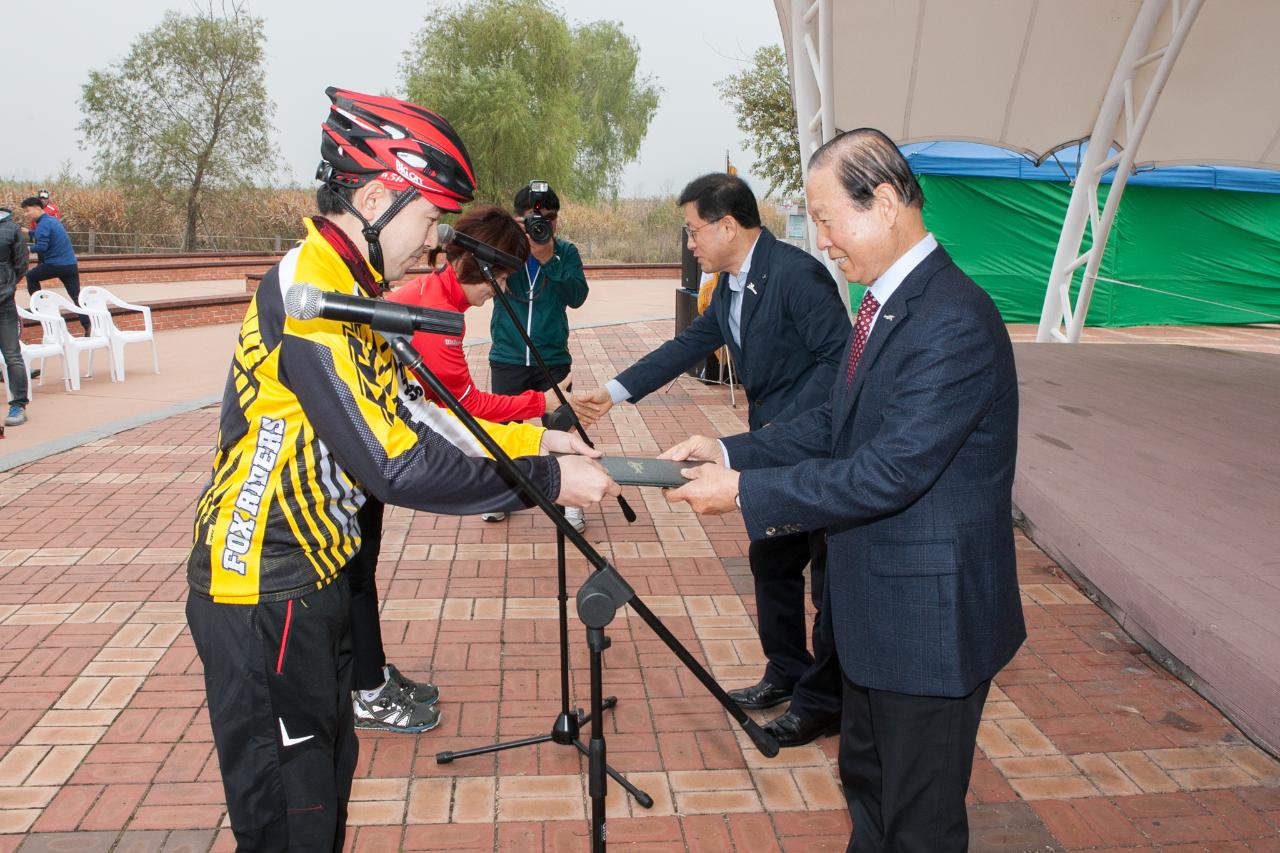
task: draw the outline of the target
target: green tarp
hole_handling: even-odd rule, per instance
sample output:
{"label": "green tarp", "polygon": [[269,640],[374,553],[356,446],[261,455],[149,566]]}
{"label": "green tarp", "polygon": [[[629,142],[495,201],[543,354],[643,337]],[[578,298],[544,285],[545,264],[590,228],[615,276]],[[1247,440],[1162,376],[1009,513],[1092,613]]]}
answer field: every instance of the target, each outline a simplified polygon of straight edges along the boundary
{"label": "green tarp", "polygon": [[[1204,189],[1130,186],[1125,191],[1100,270],[1086,324],[1106,326],[1259,323],[1280,321],[1280,195]],[[993,296],[1007,323],[1039,323],[1048,276],[1071,189],[1064,183],[993,178],[920,175],[926,197],[925,222],[964,270]],[[1111,186],[1099,188],[1101,204]],[[852,288],[855,307],[862,289]]]}

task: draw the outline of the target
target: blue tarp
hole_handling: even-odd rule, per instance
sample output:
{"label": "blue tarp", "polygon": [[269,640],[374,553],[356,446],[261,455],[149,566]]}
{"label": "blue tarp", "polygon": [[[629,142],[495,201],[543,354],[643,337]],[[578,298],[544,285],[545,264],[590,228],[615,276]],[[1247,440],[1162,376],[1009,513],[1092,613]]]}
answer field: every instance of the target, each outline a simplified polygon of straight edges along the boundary
{"label": "blue tarp", "polygon": [[[977,176],[1065,182],[1074,176],[1087,148],[1087,143],[1062,149],[1039,166],[1022,154],[999,147],[969,142],[941,141],[908,144],[901,147],[915,171],[922,174],[953,176]],[[1280,193],[1280,171],[1238,167],[1201,165],[1197,166],[1169,166],[1139,171],[1130,177],[1129,185],[1138,185],[1229,190],[1270,193]],[[1103,179],[1109,184],[1115,170]]]}

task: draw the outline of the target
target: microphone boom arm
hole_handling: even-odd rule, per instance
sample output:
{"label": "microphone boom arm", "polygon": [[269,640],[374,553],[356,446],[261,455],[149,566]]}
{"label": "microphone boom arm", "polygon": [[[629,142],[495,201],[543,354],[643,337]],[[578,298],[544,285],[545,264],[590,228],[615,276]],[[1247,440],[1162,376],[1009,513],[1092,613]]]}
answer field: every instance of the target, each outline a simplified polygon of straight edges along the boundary
{"label": "microphone boom arm", "polygon": [[587,583],[603,572],[605,576],[596,582],[612,580],[615,600],[630,607],[672,652],[738,724],[761,753],[768,757],[775,757],[780,747],[775,738],[767,732],[734,701],[707,670],[647,606],[621,578],[617,571],[568,521],[546,494],[542,492],[492,437],[482,429],[475,419],[424,363],[420,354],[411,346],[408,335],[379,332],[400,362],[454,414],[513,482],[551,521],[592,567],[593,574]]}

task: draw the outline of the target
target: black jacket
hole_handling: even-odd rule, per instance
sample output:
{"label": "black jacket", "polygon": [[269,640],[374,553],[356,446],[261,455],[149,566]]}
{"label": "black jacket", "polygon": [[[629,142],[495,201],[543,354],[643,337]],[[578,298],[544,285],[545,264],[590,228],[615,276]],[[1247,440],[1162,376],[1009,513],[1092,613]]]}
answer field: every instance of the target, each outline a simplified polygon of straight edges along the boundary
{"label": "black jacket", "polygon": [[666,342],[617,376],[617,380],[630,394],[633,403],[662,386],[727,343],[738,379],[742,384],[749,402],[748,423],[753,430],[772,422],[787,420],[825,402],[852,331],[847,310],[839,297],[834,280],[818,260],[802,250],[777,240],[767,229],[762,229],[751,259],[740,317],[741,348],[733,342],[729,324],[730,308],[727,275],[722,274],[707,311],[671,341]]}
{"label": "black jacket", "polygon": [[875,689],[926,696],[963,697],[1009,662],[1026,636],[1017,578],[1011,502],[1017,444],[1018,390],[1009,334],[991,298],[958,269],[944,249],[937,248],[909,275],[885,303],[852,378],[844,366],[825,403],[797,419],[724,440],[731,467],[741,471],[740,500],[748,534],[755,540],[823,528],[829,533],[826,588],[840,664],[853,683]]}
{"label": "black jacket", "polygon": [[0,299],[12,298],[18,281],[27,270],[29,254],[27,242],[14,219],[10,209],[0,207]]}

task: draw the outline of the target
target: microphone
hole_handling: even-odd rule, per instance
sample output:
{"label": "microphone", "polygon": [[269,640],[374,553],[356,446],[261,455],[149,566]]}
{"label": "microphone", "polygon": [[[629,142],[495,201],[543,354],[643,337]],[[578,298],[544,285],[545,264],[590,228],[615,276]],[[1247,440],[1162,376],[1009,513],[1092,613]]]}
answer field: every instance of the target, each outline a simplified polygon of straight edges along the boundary
{"label": "microphone", "polygon": [[321,318],[367,325],[378,331],[407,334],[417,331],[443,335],[460,336],[464,329],[463,314],[453,311],[425,308],[322,290],[310,284],[299,283],[291,286],[285,293],[284,302],[285,312],[292,318],[305,321]]}
{"label": "microphone", "polygon": [[465,233],[457,231],[446,223],[437,226],[439,244],[443,246],[449,243],[454,243],[474,255],[477,259],[493,265],[503,267],[513,271],[521,269],[524,265],[518,258],[481,241]]}

